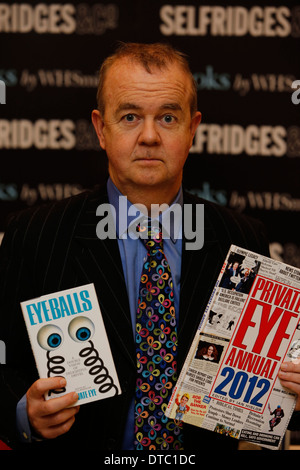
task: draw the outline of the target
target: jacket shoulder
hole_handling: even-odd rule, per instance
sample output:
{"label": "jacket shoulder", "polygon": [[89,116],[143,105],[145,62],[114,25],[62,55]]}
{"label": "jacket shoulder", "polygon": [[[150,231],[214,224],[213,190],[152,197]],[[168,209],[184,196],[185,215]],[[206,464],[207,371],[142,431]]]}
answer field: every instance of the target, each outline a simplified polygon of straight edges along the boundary
{"label": "jacket shoulder", "polygon": [[227,207],[204,199],[185,191],[184,194],[184,203],[193,205],[200,204],[204,205],[204,226],[205,231],[211,233],[214,238],[219,240],[224,246],[228,246],[234,244],[241,247],[264,255],[269,256],[269,243],[267,230],[264,224],[261,220],[233,210]]}
{"label": "jacket shoulder", "polygon": [[20,248],[24,252],[31,249],[35,250],[43,241],[47,241],[49,245],[59,236],[63,238],[67,239],[74,230],[83,212],[94,211],[101,200],[105,199],[105,188],[101,187],[95,189],[85,191],[74,196],[50,203],[40,205],[11,214],[8,219],[1,247],[1,251],[7,249],[9,245]]}
{"label": "jacket shoulder", "polygon": [[54,218],[66,215],[76,216],[76,212],[80,211],[81,208],[87,204],[95,202],[103,197],[104,197],[105,191],[103,187],[90,190],[86,190],[76,195],[53,202],[41,204],[33,207],[27,208],[11,214],[8,219],[7,228],[12,223],[20,225],[25,225],[27,226],[34,222],[42,225]]}

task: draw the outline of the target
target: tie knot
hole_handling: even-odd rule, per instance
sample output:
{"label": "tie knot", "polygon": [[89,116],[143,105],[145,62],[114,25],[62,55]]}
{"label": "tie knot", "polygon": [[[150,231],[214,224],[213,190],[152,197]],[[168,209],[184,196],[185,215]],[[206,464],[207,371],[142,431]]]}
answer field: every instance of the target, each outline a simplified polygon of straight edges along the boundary
{"label": "tie knot", "polygon": [[155,254],[158,250],[162,250],[163,248],[162,229],[160,224],[156,221],[152,221],[149,219],[139,225],[140,237],[143,243],[151,255]]}

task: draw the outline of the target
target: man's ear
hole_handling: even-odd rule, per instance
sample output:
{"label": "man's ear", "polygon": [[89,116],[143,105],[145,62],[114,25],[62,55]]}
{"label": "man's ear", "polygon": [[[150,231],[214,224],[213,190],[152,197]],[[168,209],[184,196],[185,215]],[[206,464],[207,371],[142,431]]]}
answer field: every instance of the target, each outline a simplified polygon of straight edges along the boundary
{"label": "man's ear", "polygon": [[198,110],[194,115],[191,120],[190,130],[191,132],[191,138],[190,147],[192,146],[194,137],[197,129],[199,125],[201,122],[202,116],[200,112]]}
{"label": "man's ear", "polygon": [[93,110],[92,113],[91,119],[97,135],[98,137],[99,142],[102,149],[105,150],[105,139],[103,129],[104,131],[104,121],[99,111],[97,110]]}

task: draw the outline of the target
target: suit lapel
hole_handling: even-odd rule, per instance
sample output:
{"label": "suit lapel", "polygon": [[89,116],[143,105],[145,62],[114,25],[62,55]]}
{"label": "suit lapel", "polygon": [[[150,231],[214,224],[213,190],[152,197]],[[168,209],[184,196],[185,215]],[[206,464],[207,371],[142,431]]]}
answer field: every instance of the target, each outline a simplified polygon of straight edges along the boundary
{"label": "suit lapel", "polygon": [[83,213],[77,228],[71,255],[78,277],[81,283],[94,283],[104,321],[107,331],[108,336],[115,339],[114,343],[123,350],[121,356],[125,355],[132,365],[136,368],[136,363],[134,357],[134,347],[128,299],[117,239],[108,238],[103,240],[99,239],[96,234],[96,226],[100,219],[96,215],[96,209],[99,204],[108,202],[106,195],[89,200],[87,209]]}
{"label": "suit lapel", "polygon": [[[183,240],[183,248],[181,278],[180,301],[180,316],[178,337],[179,349],[179,356],[178,360],[180,369],[185,359],[195,335],[222,265],[222,251],[218,240],[210,220],[209,214],[205,209],[204,230],[204,246],[199,250],[189,250],[185,248],[185,237]],[[185,197],[185,203],[189,202],[187,197]]]}

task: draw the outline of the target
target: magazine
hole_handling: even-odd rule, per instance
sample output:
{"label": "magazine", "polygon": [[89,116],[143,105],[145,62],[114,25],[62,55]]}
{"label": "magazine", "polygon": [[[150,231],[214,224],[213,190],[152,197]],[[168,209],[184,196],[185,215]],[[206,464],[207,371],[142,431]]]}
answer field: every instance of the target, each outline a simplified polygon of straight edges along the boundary
{"label": "magazine", "polygon": [[300,270],[294,267],[236,246],[232,244],[221,270],[166,411],[166,415],[174,419],[180,424],[181,421],[235,438],[245,440],[270,449],[279,449],[295,406],[295,394],[283,387],[278,378],[278,372],[283,361],[300,361]]}
{"label": "magazine", "polygon": [[78,400],[73,406],[110,397],[121,393],[119,382],[105,329],[95,289],[93,283],[78,287],[50,294],[21,303],[22,310],[38,371],[41,378],[57,376],[63,376],[66,380],[66,386],[56,390],[51,390],[45,395],[45,399],[53,398],[74,391],[78,393]]}

